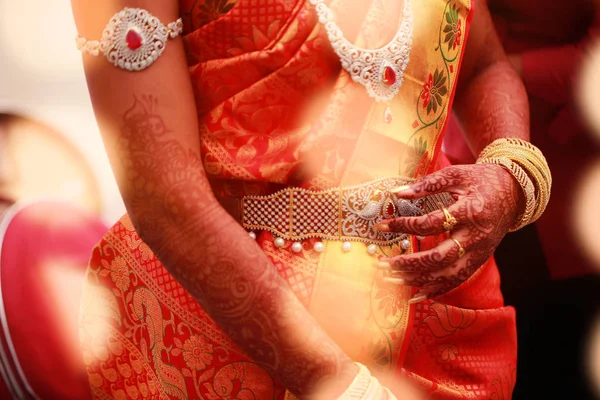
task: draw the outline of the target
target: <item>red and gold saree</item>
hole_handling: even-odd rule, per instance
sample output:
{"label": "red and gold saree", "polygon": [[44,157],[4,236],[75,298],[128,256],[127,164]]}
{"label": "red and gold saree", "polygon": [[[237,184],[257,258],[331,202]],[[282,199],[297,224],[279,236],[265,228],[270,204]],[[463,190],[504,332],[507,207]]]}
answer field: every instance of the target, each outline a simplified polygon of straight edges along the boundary
{"label": "red and gold saree", "polygon": [[[241,0],[237,2],[185,0],[180,8],[193,11],[183,15],[190,68],[200,120],[203,163],[215,193],[224,203],[248,195],[268,194],[288,186],[316,189],[352,185],[387,176],[418,178],[442,167],[441,138],[451,105],[473,7],[471,0],[427,1],[413,4],[414,23],[411,59],[399,94],[390,104],[394,117],[389,125],[383,119],[385,104],[373,102],[340,66],[312,6],[305,0]],[[382,283],[364,244],[356,242],[349,253],[343,253],[339,242],[324,242],[325,250],[319,254],[306,245],[301,252],[293,252],[288,245],[276,249],[272,234],[258,231],[257,241],[306,308],[353,359],[367,365],[372,371],[405,375],[435,398],[510,398],[516,370],[516,335],[513,309],[504,308],[495,261],[489,260],[473,277],[449,294],[412,306],[407,304],[412,288]],[[172,278],[140,238],[126,215],[108,232],[92,253],[83,302],[81,326],[84,357],[95,399],[159,398],[194,399],[281,399],[291,396],[229,340],[186,291]],[[353,3],[352,7],[365,18],[356,30],[346,35],[363,48],[380,48],[393,34],[401,17],[401,4],[392,0]],[[412,239],[413,248],[425,249],[435,245],[440,238]],[[400,252],[399,246],[379,246],[380,255]],[[333,1],[331,8],[341,16],[346,1]]]}

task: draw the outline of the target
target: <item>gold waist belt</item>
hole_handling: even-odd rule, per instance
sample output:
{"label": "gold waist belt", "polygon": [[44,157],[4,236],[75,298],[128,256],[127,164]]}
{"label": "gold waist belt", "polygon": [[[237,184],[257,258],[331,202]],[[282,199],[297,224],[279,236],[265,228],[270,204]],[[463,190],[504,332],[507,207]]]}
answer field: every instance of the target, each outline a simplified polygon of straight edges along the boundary
{"label": "gold waist belt", "polygon": [[403,178],[382,178],[365,183],[348,187],[327,189],[322,191],[315,191],[298,188],[288,188],[267,196],[247,196],[241,199],[241,221],[244,228],[250,231],[261,230],[268,231],[279,237],[287,240],[298,241],[314,238],[339,241],[358,241],[370,244],[389,245],[407,238],[406,234],[378,232],[373,227],[382,220],[402,216],[419,216],[441,208],[440,203],[446,207],[454,201],[448,193],[437,194],[414,200],[398,199],[390,190],[413,182]]}

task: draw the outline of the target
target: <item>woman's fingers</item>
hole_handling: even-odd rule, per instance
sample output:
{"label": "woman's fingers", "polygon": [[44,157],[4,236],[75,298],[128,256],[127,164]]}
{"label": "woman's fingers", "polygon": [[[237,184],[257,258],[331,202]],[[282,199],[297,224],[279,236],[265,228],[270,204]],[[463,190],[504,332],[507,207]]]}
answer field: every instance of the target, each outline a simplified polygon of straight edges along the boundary
{"label": "woman's fingers", "polygon": [[[475,261],[472,253],[465,249],[456,237],[467,238],[467,231],[463,231],[443,242],[435,248],[424,252],[416,253],[406,256],[401,256],[390,259],[393,263],[382,261],[378,264],[379,269],[389,270],[390,274],[382,279],[387,283],[418,287],[419,289],[413,296],[411,304],[446,293],[458,286],[472,275],[475,269]],[[411,257],[421,254],[427,255],[436,250],[443,252],[440,259],[433,264],[423,264],[423,261],[419,261],[419,265],[414,268],[405,266],[401,260],[407,260],[419,259]]]}
{"label": "woman's fingers", "polygon": [[461,248],[452,239],[447,239],[430,250],[388,258],[381,258],[377,266],[381,269],[386,269],[395,271],[406,272],[425,273],[439,270],[455,263],[461,257]]}
{"label": "woman's fingers", "polygon": [[431,285],[431,286],[420,288],[413,296],[408,302],[409,305],[417,304],[424,301],[428,300],[428,299],[437,297],[445,293],[450,290],[445,290],[444,285]]}
{"label": "woman's fingers", "polygon": [[398,232],[422,236],[431,236],[447,231],[452,231],[452,237],[430,250],[383,259],[378,268],[389,270],[389,275],[381,277],[391,284],[400,284],[419,288],[411,302],[414,303],[446,293],[457,287],[471,277],[475,272],[493,253],[497,245],[516,220],[520,206],[519,187],[505,170],[496,166],[478,165],[449,167],[430,175],[402,190],[392,190],[399,198],[412,199],[443,192],[451,193],[458,201],[444,209],[416,217],[403,217],[386,220],[376,228],[386,232]]}
{"label": "woman's fingers", "polygon": [[423,287],[433,285],[447,281],[449,279],[453,279],[456,272],[464,267],[464,261],[460,259],[454,263],[447,265],[435,270],[417,271],[408,271],[390,270],[390,276],[383,278],[384,281],[392,283],[391,279],[401,279],[404,285],[416,287]]}
{"label": "woman's fingers", "polygon": [[417,303],[446,293],[458,286],[464,281],[456,275],[456,271],[466,267],[466,262],[459,260],[454,264],[436,272],[426,273],[399,272],[395,271],[388,277],[382,279],[386,282],[392,284],[401,284],[419,288],[408,303],[411,304]]}
{"label": "woman's fingers", "polygon": [[450,166],[426,176],[412,184],[395,188],[389,191],[398,197],[404,199],[415,199],[444,192],[451,192],[460,194],[464,192],[463,187],[468,186],[468,182],[463,181],[468,177],[464,173],[465,166]]}
{"label": "woman's fingers", "polygon": [[379,224],[375,225],[375,229],[382,232],[394,232],[403,233],[421,236],[430,236],[440,234],[446,232],[448,226],[444,225],[449,222],[452,227],[460,225],[461,221],[456,218],[461,207],[465,206],[467,201],[465,197],[461,197],[458,201],[446,208],[447,215],[442,209],[434,211],[424,215],[415,217],[400,217],[381,221]]}

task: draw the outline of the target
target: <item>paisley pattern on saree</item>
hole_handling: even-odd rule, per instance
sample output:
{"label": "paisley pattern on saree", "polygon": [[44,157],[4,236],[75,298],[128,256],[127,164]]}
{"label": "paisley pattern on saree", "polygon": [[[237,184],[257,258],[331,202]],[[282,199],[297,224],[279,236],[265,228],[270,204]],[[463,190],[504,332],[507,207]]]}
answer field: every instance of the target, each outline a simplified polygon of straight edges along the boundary
{"label": "paisley pattern on saree", "polygon": [[151,253],[146,253],[128,218],[124,217],[111,230],[94,250],[88,273],[82,308],[81,333],[84,359],[95,398],[128,399],[227,399],[278,398],[283,392],[263,370],[248,360],[230,340],[219,330],[200,307],[168,273]]}

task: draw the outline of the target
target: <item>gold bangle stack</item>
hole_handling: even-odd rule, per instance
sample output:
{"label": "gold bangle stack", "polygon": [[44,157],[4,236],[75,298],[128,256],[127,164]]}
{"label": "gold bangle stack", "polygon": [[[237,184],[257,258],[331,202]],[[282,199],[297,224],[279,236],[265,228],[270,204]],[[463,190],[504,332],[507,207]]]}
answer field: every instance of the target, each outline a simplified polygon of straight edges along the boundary
{"label": "gold bangle stack", "polygon": [[477,161],[478,164],[488,163],[498,165],[510,172],[520,185],[526,198],[526,204],[524,212],[518,217],[511,231],[515,231],[537,220],[543,213],[549,201],[552,183],[552,177],[547,162],[541,151],[530,143],[516,138],[502,138],[494,141],[482,151]]}

